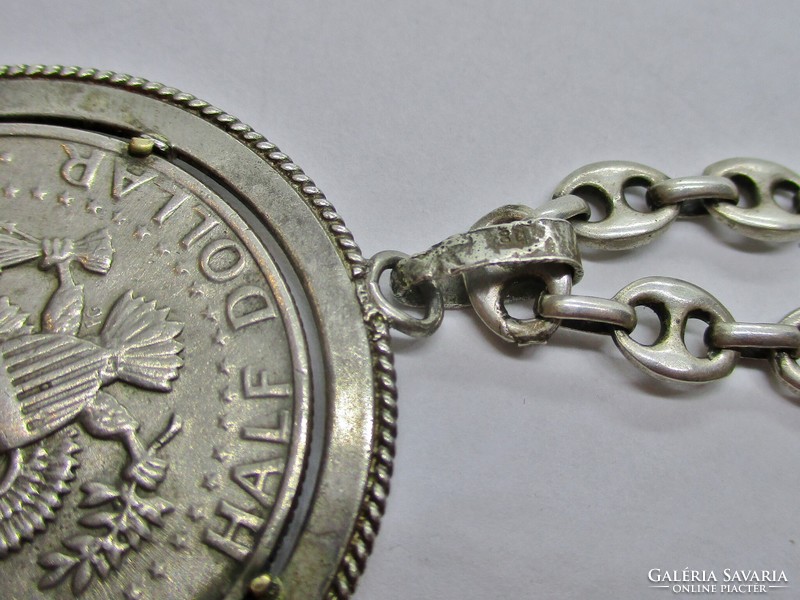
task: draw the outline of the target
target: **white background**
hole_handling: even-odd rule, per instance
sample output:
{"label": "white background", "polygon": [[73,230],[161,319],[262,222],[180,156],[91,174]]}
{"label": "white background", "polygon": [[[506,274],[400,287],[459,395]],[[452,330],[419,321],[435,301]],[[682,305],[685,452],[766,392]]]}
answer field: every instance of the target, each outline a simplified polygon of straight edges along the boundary
{"label": "white background", "polygon": [[[0,31],[4,62],[79,64],[128,72],[189,91],[237,115],[273,140],[312,176],[344,217],[367,256],[386,248],[415,252],[466,228],[491,209],[506,203],[541,204],[563,176],[585,163],[608,159],[637,160],[676,176],[698,174],[711,162],[737,155],[767,158],[800,169],[799,4],[788,2],[219,2],[36,2],[4,3]],[[658,385],[629,365],[608,339],[560,330],[548,346],[518,350],[495,339],[468,312],[448,314],[440,333],[426,341],[395,340],[401,396],[397,463],[388,512],[356,599],[602,598],[658,600],[672,593],[648,588],[648,569],[784,569],[792,589],[772,592],[769,597],[794,598],[800,588],[800,405],[770,381],[765,364],[746,361],[726,381],[690,388]],[[797,244],[775,247],[751,243],[703,220],[676,223],[662,239],[635,252],[585,257],[586,276],[575,292],[609,297],[639,276],[666,275],[690,280],[716,295],[743,321],[774,321],[800,305]]]}

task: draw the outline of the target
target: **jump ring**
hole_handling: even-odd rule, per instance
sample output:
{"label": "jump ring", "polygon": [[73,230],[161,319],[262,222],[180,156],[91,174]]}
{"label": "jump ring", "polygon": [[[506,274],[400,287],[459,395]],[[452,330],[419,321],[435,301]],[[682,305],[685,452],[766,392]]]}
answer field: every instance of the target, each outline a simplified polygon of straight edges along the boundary
{"label": "jump ring", "polygon": [[415,317],[397,307],[386,298],[380,287],[380,277],[387,270],[392,269],[402,260],[409,257],[404,253],[392,251],[382,251],[372,257],[367,281],[370,294],[380,310],[385,316],[391,327],[407,335],[414,337],[428,337],[437,330],[442,321],[444,313],[444,304],[442,294],[432,280],[419,285],[425,300],[426,312],[425,317],[419,318]]}

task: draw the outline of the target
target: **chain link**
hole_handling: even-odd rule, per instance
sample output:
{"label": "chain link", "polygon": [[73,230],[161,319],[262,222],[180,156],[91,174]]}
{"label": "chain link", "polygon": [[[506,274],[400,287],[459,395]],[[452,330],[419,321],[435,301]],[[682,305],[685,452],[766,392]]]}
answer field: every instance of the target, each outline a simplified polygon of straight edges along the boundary
{"label": "chain link", "polygon": [[800,238],[800,214],[789,212],[779,205],[775,199],[775,192],[782,189],[789,189],[794,195],[794,208],[798,208],[797,192],[800,187],[800,176],[787,168],[772,162],[756,159],[731,159],[718,162],[706,168],[705,174],[726,177],[745,185],[752,196],[752,205],[744,207],[729,203],[709,202],[707,207],[712,217],[748,237],[769,242],[785,242],[794,241]]}
{"label": "chain link", "polygon": [[794,352],[800,349],[800,331],[797,327],[785,324],[772,324],[736,322],[732,323],[715,323],[708,328],[706,341],[708,345],[715,348],[736,350],[752,357],[759,357],[764,356],[763,351],[781,350]]}
{"label": "chain link", "polygon": [[599,193],[608,210],[604,218],[598,221],[572,220],[579,239],[591,247],[607,250],[626,250],[646,244],[662,233],[679,216],[679,207],[673,204],[659,207],[649,206],[654,210],[646,213],[632,208],[625,197],[625,188],[635,186],[649,187],[668,180],[668,176],[657,170],[634,162],[616,161],[608,161],[590,164],[571,173],[558,185],[553,195],[556,199],[562,196],[586,193]]}
{"label": "chain link", "polygon": [[732,180],[724,177],[704,176],[695,176],[669,179],[654,185],[648,189],[647,196],[649,203],[657,207],[672,205],[679,205],[681,216],[691,216],[699,214],[707,214],[706,203],[713,202],[721,202],[734,203],[738,201],[739,195],[738,189]]}
{"label": "chain link", "polygon": [[[790,390],[800,394],[800,365],[797,360],[798,356],[798,352],[779,351],[771,353],[770,360],[773,371],[781,382],[787,386]],[[796,328],[800,327],[800,308],[785,316],[781,324],[789,325]]]}
{"label": "chain link", "polygon": [[[524,206],[502,206],[479,221],[468,233],[455,236],[412,258],[398,253],[380,253],[372,259],[368,288],[393,327],[412,335],[430,335],[441,320],[442,306],[464,306],[468,300],[485,323],[500,336],[519,345],[544,342],[561,326],[611,336],[624,356],[648,374],[661,379],[700,383],[722,378],[732,371],[739,356],[767,358],[780,381],[800,394],[800,308],[789,314],[779,323],[737,323],[724,305],[705,290],[682,280],[653,276],[630,283],[611,299],[572,294],[572,285],[580,279],[582,268],[575,241],[604,250],[624,250],[644,245],[663,233],[678,217],[706,214],[750,238],[771,242],[800,241],[800,176],[781,165],[758,159],[730,159],[710,165],[701,176],[670,178],[659,171],[634,162],[597,162],[574,171],[557,186],[553,198],[535,210]],[[540,281],[542,290],[533,294],[533,314],[529,320],[509,316],[504,304],[514,298],[513,285],[530,278]],[[651,307],[662,325],[658,338],[650,345],[640,344],[631,337],[637,326],[636,306]],[[416,320],[389,303],[376,285],[381,273],[391,268],[395,295],[407,304],[426,307],[426,318]],[[686,321],[695,318],[707,322],[705,356],[694,356],[685,345]],[[627,202],[625,192],[630,186],[645,186],[648,211],[638,211]],[[599,195],[608,210],[604,218],[593,222],[586,194]],[[794,212],[785,209],[774,199],[776,191],[788,190],[793,193]],[[751,203],[744,207],[739,201],[741,195],[748,195]]]}
{"label": "chain link", "polygon": [[590,296],[541,294],[535,311],[541,316],[548,319],[560,320],[563,326],[579,330],[597,333],[611,333],[615,328],[631,333],[636,326],[637,317],[634,309],[629,305],[613,300]]}
{"label": "chain link", "polygon": [[644,345],[634,340],[626,331],[613,331],[614,341],[622,353],[634,364],[649,374],[662,379],[696,383],[708,382],[728,375],[735,366],[737,355],[733,350],[710,348],[706,356],[697,357],[688,350],[685,339],[686,323],[691,318],[698,318],[713,326],[734,321],[732,315],[717,299],[703,289],[685,281],[664,277],[651,277],[638,280],[628,285],[614,296],[614,300],[633,307],[644,306],[651,308],[660,319],[661,333],[652,345]]}

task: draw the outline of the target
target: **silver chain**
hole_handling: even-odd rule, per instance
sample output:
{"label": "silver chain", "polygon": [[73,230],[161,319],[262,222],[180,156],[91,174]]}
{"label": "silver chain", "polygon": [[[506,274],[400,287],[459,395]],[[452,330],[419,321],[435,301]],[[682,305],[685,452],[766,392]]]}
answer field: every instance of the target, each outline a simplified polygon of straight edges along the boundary
{"label": "silver chain", "polygon": [[[517,205],[502,206],[476,223],[468,232],[453,236],[414,257],[387,250],[370,259],[369,291],[392,327],[411,336],[428,336],[440,326],[445,308],[472,306],[486,325],[502,338],[520,345],[546,342],[560,326],[611,336],[624,356],[647,373],[660,379],[705,383],[729,375],[740,355],[768,359],[776,376],[792,390],[800,394],[800,308],[776,324],[737,322],[721,302],[698,286],[675,278],[649,277],[632,282],[610,299],[572,294],[572,288],[584,274],[577,243],[604,250],[624,250],[641,246],[660,236],[677,217],[707,214],[747,237],[770,242],[800,241],[799,175],[778,164],[758,159],[729,159],[710,165],[701,176],[670,178],[659,171],[637,163],[617,161],[590,164],[571,173],[556,188],[553,199],[536,209]],[[529,298],[534,301],[534,316],[525,320],[510,316],[504,305],[527,293],[514,290],[514,282],[536,280],[543,287]],[[655,342],[646,346],[630,337],[637,326],[637,306],[650,307],[660,319],[661,331]],[[707,356],[698,357],[688,350],[685,339],[686,322],[693,317],[706,322]],[[625,198],[625,188],[644,185],[649,212],[635,210]],[[589,193],[600,197],[608,212],[602,220],[590,221],[591,208],[584,198]],[[783,208],[773,196],[780,189],[793,191],[795,213]],[[391,270],[393,300],[386,299],[379,284],[382,273]],[[425,316],[417,319],[397,304],[424,308]],[[748,207],[738,204],[742,193],[750,195]]]}

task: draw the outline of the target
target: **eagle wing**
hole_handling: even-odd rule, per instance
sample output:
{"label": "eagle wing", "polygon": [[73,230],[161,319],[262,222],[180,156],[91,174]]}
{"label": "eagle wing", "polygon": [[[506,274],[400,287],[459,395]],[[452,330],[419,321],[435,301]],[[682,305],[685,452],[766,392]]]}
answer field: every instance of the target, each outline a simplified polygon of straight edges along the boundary
{"label": "eagle wing", "polygon": [[55,517],[55,513],[61,506],[63,497],[69,490],[70,483],[75,477],[74,472],[78,465],[76,454],[81,450],[74,439],[76,431],[67,434],[55,448],[49,451],[39,444],[27,450],[15,450],[7,454],[6,472],[0,483],[0,559],[17,550],[26,542],[30,542],[36,534],[43,532]]}

